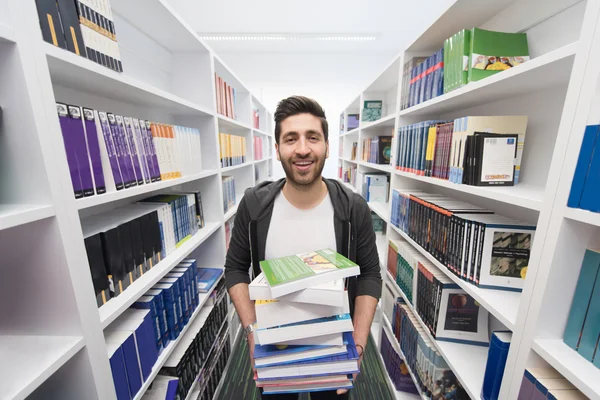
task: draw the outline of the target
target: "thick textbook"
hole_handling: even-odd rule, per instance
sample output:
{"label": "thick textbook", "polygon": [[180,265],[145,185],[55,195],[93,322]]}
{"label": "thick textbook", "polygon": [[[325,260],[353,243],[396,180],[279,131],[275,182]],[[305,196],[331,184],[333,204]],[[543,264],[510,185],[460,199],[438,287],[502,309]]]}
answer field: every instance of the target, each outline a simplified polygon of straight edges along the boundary
{"label": "thick textbook", "polygon": [[223,270],[219,268],[211,268],[201,267],[197,269],[197,273],[198,291],[201,293],[207,293],[210,288],[218,281],[223,274]]}
{"label": "thick textbook", "polygon": [[329,334],[290,340],[284,340],[276,344],[285,345],[292,346],[290,345],[303,346],[339,346],[344,344],[343,333],[339,332],[337,333]]}
{"label": "thick textbook", "polygon": [[496,331],[492,333],[486,366],[482,390],[482,398],[485,400],[494,400],[498,399],[504,371],[512,337],[512,332],[508,331]]}
{"label": "thick textbook", "polygon": [[142,398],[144,400],[176,400],[178,384],[180,379],[172,377],[158,374],[153,380],[150,388],[146,392]]}
{"label": "thick textbook", "polygon": [[347,296],[346,295],[342,306],[330,306],[313,304],[299,303],[276,300],[256,300],[255,305],[256,319],[258,329],[267,328],[321,318],[325,318],[343,314],[348,314],[350,310]]}
{"label": "thick textbook", "polygon": [[471,33],[468,78],[469,82],[477,81],[492,75],[501,71],[507,70],[523,63],[529,60],[529,52],[526,33],[510,33],[490,31],[478,28],[472,28]]}
{"label": "thick textbook", "polygon": [[[278,298],[281,301],[303,303],[314,304],[328,306],[342,306],[344,303],[344,297],[348,297],[344,289],[344,283],[343,279],[333,281],[320,284],[285,295]],[[273,300],[269,286],[264,274],[261,272],[252,282],[249,286],[249,294],[251,300]]]}
{"label": "thick textbook", "polygon": [[590,168],[594,153],[595,154],[598,135],[600,131],[600,125],[588,125],[585,130],[573,179],[567,205],[573,208],[579,208],[583,192],[586,185],[587,179],[590,174]]}
{"label": "thick textbook", "polygon": [[325,249],[271,260],[265,260],[260,262],[260,267],[270,287],[272,297],[275,298],[301,290],[319,284],[358,275],[360,274],[360,270],[359,266],[347,258],[331,249]]}
{"label": "thick textbook", "polygon": [[255,337],[256,343],[261,345],[278,344],[300,339],[304,340],[315,337],[346,332],[350,332],[354,330],[351,318],[349,314],[344,314],[325,318],[321,318],[269,328],[257,329]]}
{"label": "thick textbook", "polygon": [[259,379],[255,373],[254,379],[257,387],[281,387],[297,385],[304,385],[326,383],[345,383],[349,381],[352,382],[352,375],[340,374],[342,375],[312,375],[295,378],[288,378],[284,379],[276,378]]}

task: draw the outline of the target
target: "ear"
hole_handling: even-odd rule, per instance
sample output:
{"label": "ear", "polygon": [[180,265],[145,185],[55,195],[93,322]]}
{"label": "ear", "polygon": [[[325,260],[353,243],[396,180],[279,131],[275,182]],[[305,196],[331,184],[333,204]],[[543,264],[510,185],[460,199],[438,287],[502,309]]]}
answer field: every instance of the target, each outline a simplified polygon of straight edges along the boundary
{"label": "ear", "polygon": [[326,145],[326,153],[325,158],[327,159],[329,156],[329,143],[327,140]]}
{"label": "ear", "polygon": [[282,161],[280,159],[279,149],[279,146],[276,142],[275,144],[276,156],[278,161]]}

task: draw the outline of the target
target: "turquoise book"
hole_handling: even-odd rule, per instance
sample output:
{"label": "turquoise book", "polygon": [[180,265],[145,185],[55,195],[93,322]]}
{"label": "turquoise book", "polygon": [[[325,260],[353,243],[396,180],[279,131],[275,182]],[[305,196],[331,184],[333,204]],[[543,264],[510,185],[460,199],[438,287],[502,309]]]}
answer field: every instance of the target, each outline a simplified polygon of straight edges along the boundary
{"label": "turquoise book", "polygon": [[478,28],[471,29],[468,77],[469,82],[478,81],[502,71],[504,71],[524,63],[530,59],[526,33],[510,33],[491,31]]}
{"label": "turquoise book", "polygon": [[573,349],[578,350],[579,345],[591,300],[595,285],[597,286],[597,278],[600,268],[600,253],[593,250],[586,250],[582,264],[573,300],[563,339],[564,343]]}
{"label": "turquoise book", "polygon": [[380,100],[365,100],[362,113],[362,121],[368,122],[375,121],[381,119],[382,115],[382,110],[383,102]]}
{"label": "turquoise book", "polygon": [[597,277],[596,280],[585,320],[581,334],[581,338],[579,342],[578,353],[591,362],[593,361],[600,333],[600,284]]}

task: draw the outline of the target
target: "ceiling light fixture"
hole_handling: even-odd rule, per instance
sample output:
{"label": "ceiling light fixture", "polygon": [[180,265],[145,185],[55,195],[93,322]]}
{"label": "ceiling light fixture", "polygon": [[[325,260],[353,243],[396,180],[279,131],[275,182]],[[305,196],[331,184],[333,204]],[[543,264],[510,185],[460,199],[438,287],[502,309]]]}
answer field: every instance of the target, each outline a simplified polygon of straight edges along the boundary
{"label": "ceiling light fixture", "polygon": [[207,41],[296,41],[300,40],[337,41],[373,41],[378,39],[380,35],[378,34],[342,34],[338,33],[332,34],[297,34],[287,33],[283,34],[277,33],[217,33],[213,34],[205,33],[200,34],[200,39]]}

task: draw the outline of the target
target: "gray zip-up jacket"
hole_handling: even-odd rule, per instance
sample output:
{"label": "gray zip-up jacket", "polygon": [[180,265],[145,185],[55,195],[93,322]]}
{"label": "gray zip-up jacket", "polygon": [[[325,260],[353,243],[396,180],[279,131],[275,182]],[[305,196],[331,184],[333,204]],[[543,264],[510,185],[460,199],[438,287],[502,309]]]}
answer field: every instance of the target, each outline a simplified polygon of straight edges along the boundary
{"label": "gray zip-up jacket", "polygon": [[[334,227],[338,254],[342,254],[360,266],[360,276],[346,280],[349,294],[350,308],[354,311],[354,297],[361,295],[368,295],[377,299],[381,297],[382,285],[380,265],[370,211],[367,203],[361,196],[351,191],[337,181],[323,178],[327,186],[334,210]],[[267,236],[276,195],[280,192],[285,182],[285,177],[275,182],[264,182],[252,188],[247,189],[238,207],[231,239],[225,262],[225,278],[228,289],[239,283],[250,283],[249,268],[253,266],[254,276],[260,274],[259,262],[264,259]]]}

